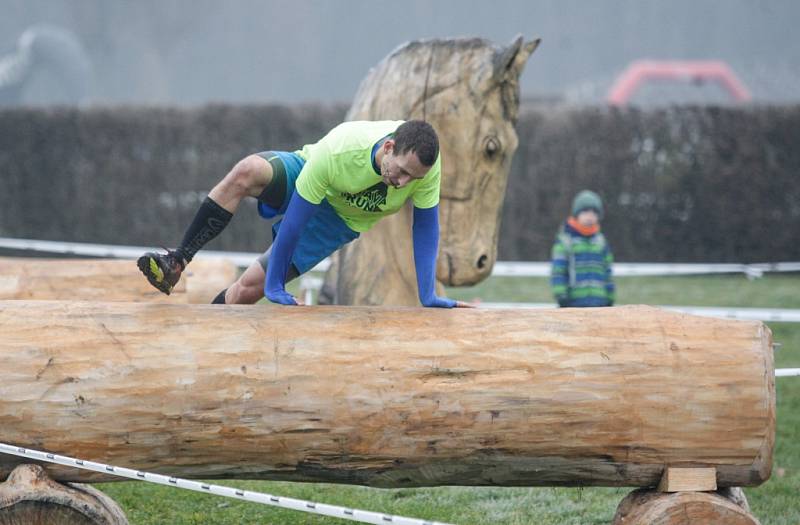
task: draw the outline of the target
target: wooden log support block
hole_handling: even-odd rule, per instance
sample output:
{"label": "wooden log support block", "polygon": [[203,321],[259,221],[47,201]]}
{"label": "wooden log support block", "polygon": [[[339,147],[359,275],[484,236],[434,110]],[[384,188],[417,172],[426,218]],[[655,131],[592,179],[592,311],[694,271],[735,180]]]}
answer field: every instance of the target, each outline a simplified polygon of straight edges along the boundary
{"label": "wooden log support block", "polygon": [[41,466],[33,464],[22,464],[15,468],[4,483],[0,483],[0,525],[128,525],[128,521],[120,507],[110,498],[100,491],[90,486],[75,483],[66,485],[57,483],[48,477]]}
{"label": "wooden log support block", "polygon": [[[775,430],[775,392],[771,334],[763,323],[706,318],[636,306],[593,309],[530,310],[432,309],[425,308],[236,306],[38,301],[0,301],[0,427],[6,443],[122,466],[190,478],[244,478],[337,482],[389,487],[452,485],[540,486],[573,485],[656,487],[666,465],[714,467],[720,487],[758,485],[770,476]],[[60,466],[46,466],[54,480],[87,481],[115,478]],[[0,477],[10,472],[20,459],[0,454]]]}
{"label": "wooden log support block", "polygon": [[675,468],[669,467],[664,469],[664,473],[657,489],[662,492],[701,491],[713,491],[717,490],[716,476],[716,468]]}
{"label": "wooden log support block", "polygon": [[[737,492],[726,491],[714,492],[688,492],[666,493],[647,490],[638,490],[631,492],[618,506],[612,525],[760,525],[759,521],[750,513],[746,500],[741,490],[737,488]],[[743,501],[744,507],[739,503]]]}
{"label": "wooden log support block", "polygon": [[217,294],[236,280],[238,271],[233,262],[225,260],[196,260],[189,264],[169,297],[151,286],[132,260],[108,259],[54,259],[2,257],[0,261],[0,299],[73,300],[190,303],[210,303]]}

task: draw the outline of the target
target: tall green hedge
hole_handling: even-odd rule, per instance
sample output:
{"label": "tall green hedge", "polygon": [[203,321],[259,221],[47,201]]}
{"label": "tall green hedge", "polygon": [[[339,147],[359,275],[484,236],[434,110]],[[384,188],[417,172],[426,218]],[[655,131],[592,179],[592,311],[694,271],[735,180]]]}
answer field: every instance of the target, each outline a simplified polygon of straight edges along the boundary
{"label": "tall green hedge", "polygon": [[[268,149],[288,151],[317,140],[344,117],[345,106],[270,106],[212,106],[187,110],[148,108],[13,110],[0,112],[0,171],[5,191],[0,192],[0,235],[53,240],[142,245],[176,246],[205,195],[244,155]],[[258,218],[254,199],[245,199],[226,232],[208,245],[211,249],[261,251],[271,242],[270,224]]]}
{"label": "tall green hedge", "polygon": [[[523,107],[518,125],[520,141],[509,182],[500,235],[500,260],[546,260],[556,229],[568,212],[572,196],[583,188],[595,189],[605,200],[607,211],[603,227],[619,261],[764,261],[800,259],[800,147],[800,106],[735,109],[688,107],[649,112],[600,108],[566,109]],[[319,138],[344,117],[346,106],[270,106],[209,106],[195,109],[139,108],[12,110],[0,111],[0,236],[107,243],[175,246],[207,191],[244,155],[266,149],[293,149]],[[210,249],[262,250],[270,242],[269,224],[257,217],[254,200],[248,198],[224,234],[210,244]]]}
{"label": "tall green hedge", "polygon": [[556,230],[569,213],[572,197],[583,188],[593,189],[602,196],[607,210],[603,227],[618,261],[746,262],[800,260],[800,106],[747,108],[683,107],[654,111],[622,110],[603,108],[549,110],[529,108],[523,111],[518,126],[520,141],[509,182],[500,235],[500,258],[511,260],[542,260],[548,258]]}

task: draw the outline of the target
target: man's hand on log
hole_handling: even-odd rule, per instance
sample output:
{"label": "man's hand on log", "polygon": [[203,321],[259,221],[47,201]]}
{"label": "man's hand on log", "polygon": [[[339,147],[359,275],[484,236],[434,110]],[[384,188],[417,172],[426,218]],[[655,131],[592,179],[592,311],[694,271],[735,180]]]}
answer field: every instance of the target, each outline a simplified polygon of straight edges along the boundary
{"label": "man's hand on log", "polygon": [[297,305],[304,305],[303,300],[296,297],[290,294],[284,290],[275,291],[268,293],[266,297],[269,301],[277,304],[290,305],[292,306]]}

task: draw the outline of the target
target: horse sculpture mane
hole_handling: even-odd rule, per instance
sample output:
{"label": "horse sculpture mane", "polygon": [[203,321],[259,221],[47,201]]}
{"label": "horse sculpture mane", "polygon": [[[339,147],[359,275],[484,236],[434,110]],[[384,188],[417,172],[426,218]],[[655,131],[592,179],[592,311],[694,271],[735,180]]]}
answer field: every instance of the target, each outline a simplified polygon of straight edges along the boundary
{"label": "horse sculpture mane", "polygon": [[371,118],[409,118],[413,115],[424,119],[428,118],[426,104],[429,99],[443,95],[446,91],[461,86],[465,86],[473,104],[480,106],[485,93],[481,90],[495,85],[485,86],[484,75],[495,71],[485,66],[488,55],[495,56],[497,48],[490,41],[479,38],[464,38],[459,39],[434,39],[413,41],[400,45],[371,70],[362,82],[347,116],[348,120]]}
{"label": "horse sculpture mane", "polygon": [[[480,38],[436,39],[409,42],[397,48],[371,70],[362,82],[347,116],[348,120],[422,119],[430,122],[439,134],[443,168],[440,207],[441,232],[437,267],[437,280],[451,286],[476,284],[489,275],[495,260],[501,208],[512,156],[517,146],[515,126],[519,104],[519,77],[528,58],[540,41],[525,42],[518,36],[509,46],[500,47]],[[384,220],[336,255],[326,277],[320,302],[342,304],[418,305],[411,236],[411,206]]]}

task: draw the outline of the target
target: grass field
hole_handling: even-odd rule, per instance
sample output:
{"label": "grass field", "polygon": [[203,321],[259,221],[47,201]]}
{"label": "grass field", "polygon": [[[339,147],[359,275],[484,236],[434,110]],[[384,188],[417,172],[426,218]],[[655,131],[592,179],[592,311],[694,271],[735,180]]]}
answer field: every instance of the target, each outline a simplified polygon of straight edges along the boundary
{"label": "grass field", "polygon": [[[598,488],[468,488],[452,487],[387,490],[348,486],[275,482],[234,481],[215,483],[275,494],[364,509],[460,524],[554,525],[610,523],[618,503],[629,490]],[[345,521],[300,513],[136,482],[122,482],[96,485],[120,504],[133,525],[179,524],[339,524]],[[744,276],[637,278],[618,279],[619,304],[648,304],[712,306],[800,308],[800,275],[769,276],[749,282]],[[772,478],[762,486],[745,490],[753,512],[763,525],[796,525],[800,523],[800,378],[777,378],[777,440]],[[546,279],[493,278],[474,288],[448,290],[451,296],[458,299],[490,301],[549,302],[551,298]],[[800,367],[800,324],[772,323],[774,340],[783,344],[776,355],[776,368]]]}

